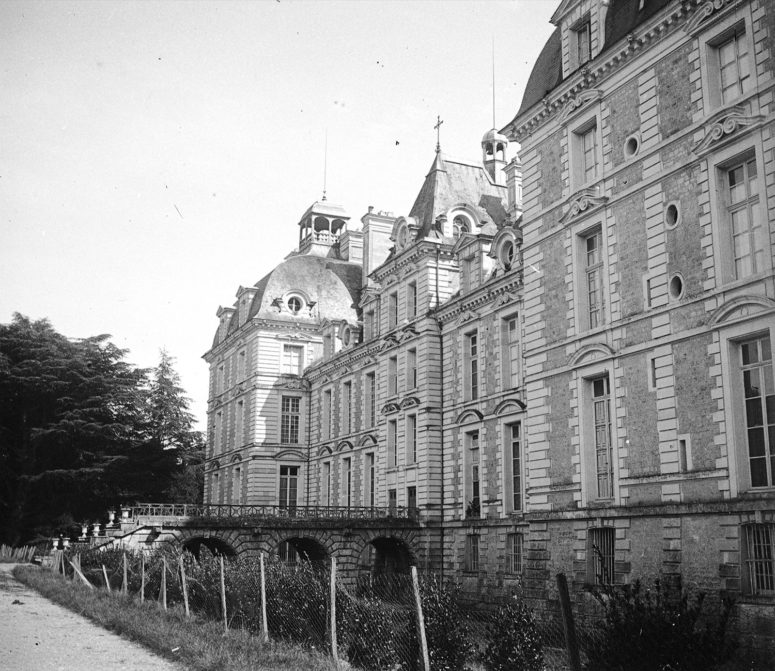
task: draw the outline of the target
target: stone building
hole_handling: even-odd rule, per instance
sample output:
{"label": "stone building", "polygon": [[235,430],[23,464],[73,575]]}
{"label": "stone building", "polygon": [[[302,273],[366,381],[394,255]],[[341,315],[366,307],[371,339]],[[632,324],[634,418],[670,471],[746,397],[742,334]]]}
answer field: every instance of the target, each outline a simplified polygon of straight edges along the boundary
{"label": "stone building", "polygon": [[[386,519],[401,511],[420,520],[422,541],[410,554],[423,566],[457,575],[472,594],[502,595],[521,576],[531,596],[551,605],[555,572],[570,575],[581,606],[584,585],[661,576],[739,600],[742,616],[765,622],[775,591],[775,393],[771,353],[775,320],[775,9],[765,0],[563,0],[551,20],[556,28],[535,63],[519,112],[503,129],[484,135],[482,165],[453,160],[439,151],[407,217],[368,211],[355,231],[344,213],[324,202],[314,204],[301,220],[299,250],[252,288],[240,288],[234,309],[219,309],[220,325],[212,350],[206,500],[216,503],[382,510]],[[519,142],[519,158],[506,162],[508,142]]]}

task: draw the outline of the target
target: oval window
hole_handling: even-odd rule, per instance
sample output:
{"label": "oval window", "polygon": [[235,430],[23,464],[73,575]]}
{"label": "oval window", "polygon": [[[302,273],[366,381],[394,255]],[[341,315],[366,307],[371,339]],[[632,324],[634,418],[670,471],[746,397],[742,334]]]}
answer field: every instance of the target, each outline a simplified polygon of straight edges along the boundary
{"label": "oval window", "polygon": [[301,310],[303,306],[303,302],[301,298],[297,296],[291,296],[287,301],[287,306],[289,310],[292,314],[298,314]]}

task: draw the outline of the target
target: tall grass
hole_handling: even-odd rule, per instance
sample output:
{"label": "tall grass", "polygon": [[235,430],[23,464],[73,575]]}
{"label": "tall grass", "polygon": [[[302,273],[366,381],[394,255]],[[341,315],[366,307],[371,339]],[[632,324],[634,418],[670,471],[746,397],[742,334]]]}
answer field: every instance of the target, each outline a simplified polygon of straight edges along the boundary
{"label": "tall grass", "polygon": [[89,590],[54,573],[27,566],[19,566],[14,571],[15,577],[35,589],[48,598],[76,612],[84,615],[103,627],[138,642],[165,657],[180,662],[193,671],[332,671],[337,668],[332,660],[318,653],[278,642],[259,643],[259,639],[242,630],[232,630],[225,636],[222,623],[194,616],[187,619],[179,605],[164,612],[156,602],[150,601],[141,604],[136,599],[100,590]]}

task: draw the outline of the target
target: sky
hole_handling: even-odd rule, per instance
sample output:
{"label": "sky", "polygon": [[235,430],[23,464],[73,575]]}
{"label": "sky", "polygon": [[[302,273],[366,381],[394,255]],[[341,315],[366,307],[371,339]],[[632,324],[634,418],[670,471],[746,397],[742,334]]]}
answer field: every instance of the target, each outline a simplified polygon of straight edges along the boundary
{"label": "sky", "polygon": [[213,341],[218,306],[232,306],[239,285],[253,285],[297,246],[300,215],[323,194],[324,175],[328,201],[342,205],[356,222],[369,207],[407,215],[435,156],[437,115],[441,117],[441,150],[454,157],[481,159],[481,136],[495,124],[499,129],[515,116],[534,61],[553,29],[549,21],[560,0],[345,1],[175,2],[11,2],[0,2],[0,323],[9,323],[14,312],[49,320],[58,331],[73,338],[110,333],[115,344],[129,350],[126,359],[141,368],[157,365],[161,347],[172,355],[201,429],[205,424],[209,368],[202,358]]}

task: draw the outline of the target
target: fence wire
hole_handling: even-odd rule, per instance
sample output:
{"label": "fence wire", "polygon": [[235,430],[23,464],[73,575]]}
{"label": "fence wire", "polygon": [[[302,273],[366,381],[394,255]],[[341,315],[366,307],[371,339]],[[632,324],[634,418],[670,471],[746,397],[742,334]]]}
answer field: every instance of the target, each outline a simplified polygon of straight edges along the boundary
{"label": "fence wire", "polygon": [[[416,598],[410,574],[364,575],[354,580],[337,580],[335,588],[335,620],[332,624],[331,563],[303,561],[291,565],[276,558],[264,559],[263,584],[260,557],[221,558],[202,547],[198,558],[188,552],[178,554],[167,549],[144,554],[118,549],[94,550],[81,554],[78,560],[69,555],[92,585],[106,590],[106,579],[112,593],[120,594],[125,587],[129,598],[156,602],[169,608],[184,608],[186,593],[191,616],[221,622],[229,629],[244,629],[262,641],[265,629],[269,638],[332,654],[335,646],[338,658],[363,671],[415,671],[423,668]],[[431,670],[485,669],[488,643],[497,631],[499,614],[496,609],[484,610],[463,606],[455,586],[432,575],[420,575],[419,586]],[[558,617],[536,621],[545,671],[569,670],[562,624]],[[69,562],[65,562],[66,576],[74,575]]]}

